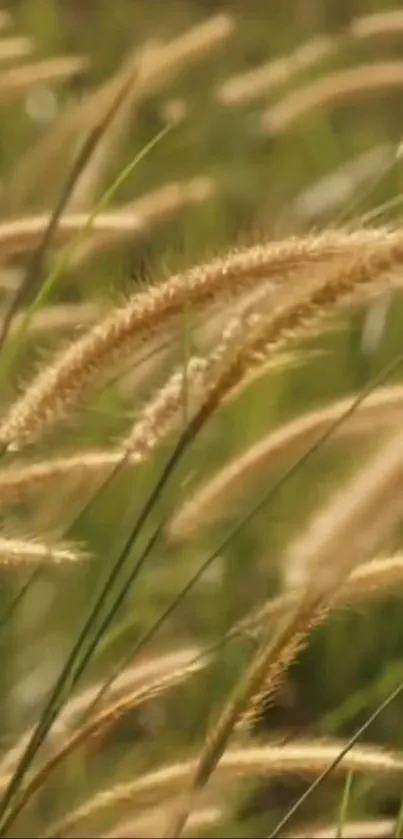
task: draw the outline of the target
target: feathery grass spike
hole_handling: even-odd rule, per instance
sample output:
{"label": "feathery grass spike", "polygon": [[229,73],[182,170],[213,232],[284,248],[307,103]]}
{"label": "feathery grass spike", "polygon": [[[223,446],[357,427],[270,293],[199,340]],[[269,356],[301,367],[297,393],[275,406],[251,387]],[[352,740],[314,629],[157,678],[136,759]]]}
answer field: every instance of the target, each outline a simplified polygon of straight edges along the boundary
{"label": "feathery grass spike", "polygon": [[[311,297],[291,299],[289,309],[296,313],[292,318],[280,313],[277,321],[284,321],[283,330],[291,331],[293,319],[300,321],[318,309],[317,299],[323,307],[335,297],[344,295],[356,286],[375,282],[377,275],[403,259],[403,237],[399,230],[362,230],[350,232],[328,231],[322,235],[289,239],[241,250],[174,276],[160,285],[134,295],[126,304],[117,308],[59,356],[37,376],[20,399],[16,401],[0,425],[0,440],[3,445],[17,448],[37,439],[87,395],[89,390],[101,376],[145,341],[177,324],[185,305],[202,307],[256,287],[258,283],[266,283],[270,277],[300,265],[316,264],[344,257],[351,260],[351,270],[338,273],[332,283],[318,283]],[[269,342],[262,338],[260,350]]]}

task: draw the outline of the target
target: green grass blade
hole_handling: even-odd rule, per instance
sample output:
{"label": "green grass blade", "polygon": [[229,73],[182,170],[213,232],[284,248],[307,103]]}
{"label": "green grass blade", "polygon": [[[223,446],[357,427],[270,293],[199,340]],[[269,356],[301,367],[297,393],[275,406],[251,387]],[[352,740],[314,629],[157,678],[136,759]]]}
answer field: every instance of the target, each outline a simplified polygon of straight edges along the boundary
{"label": "green grass blade", "polygon": [[14,361],[17,353],[19,344],[24,338],[32,318],[48,297],[69,261],[90,231],[93,223],[99,213],[105,209],[117,191],[134,170],[171,129],[170,125],[163,128],[127,165],[103,195],[88,218],[84,226],[73,238],[68,247],[62,251],[51,270],[24,314],[9,346],[3,362],[3,375],[10,367]]}
{"label": "green grass blade", "polygon": [[336,839],[342,839],[344,830],[344,826],[347,820],[347,816],[351,793],[352,784],[353,776],[353,771],[348,772],[345,782],[343,793],[339,810],[339,813],[337,825]]}
{"label": "green grass blade", "polygon": [[396,823],[394,834],[395,839],[401,839],[403,832],[403,796],[402,798],[397,818]]}
{"label": "green grass blade", "polygon": [[319,776],[310,785],[304,793],[297,800],[269,835],[267,839],[275,839],[292,818],[330,775],[361,737],[376,720],[403,692],[403,680],[392,693],[390,693],[386,698],[375,710],[366,721],[355,733],[346,744],[339,754]]}
{"label": "green grass blade", "polygon": [[33,254],[25,276],[12,301],[5,315],[0,334],[0,352],[3,347],[7,337],[13,318],[28,292],[39,287],[41,283],[41,277],[44,259],[51,242],[59,221],[77,183],[116,113],[129,88],[129,82],[127,82],[117,96],[102,120],[92,129],[78,153],[62,189],[61,194],[40,242]]}

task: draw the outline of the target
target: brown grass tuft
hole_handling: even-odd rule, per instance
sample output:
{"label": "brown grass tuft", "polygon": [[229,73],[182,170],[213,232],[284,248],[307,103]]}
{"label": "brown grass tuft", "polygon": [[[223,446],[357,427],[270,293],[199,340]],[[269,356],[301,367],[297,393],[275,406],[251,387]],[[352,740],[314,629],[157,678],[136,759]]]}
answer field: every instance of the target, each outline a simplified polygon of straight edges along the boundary
{"label": "brown grass tuft", "polygon": [[216,92],[218,100],[225,105],[236,105],[245,103],[268,93],[280,86],[285,84],[298,74],[310,68],[323,59],[333,54],[338,45],[337,40],[326,36],[318,36],[297,47],[294,51],[286,55],[268,62],[250,71],[231,77],[219,86]]}
{"label": "brown grass tuft", "polygon": [[286,550],[283,561],[289,583],[298,590],[299,594],[294,605],[279,622],[269,642],[263,640],[248,669],[239,682],[207,739],[184,799],[166,836],[179,836],[198,792],[204,787],[220,760],[236,725],[245,714],[247,722],[254,720],[267,700],[272,695],[285,671],[306,641],[308,634],[328,613],[339,590],[352,570],[370,554],[378,549],[385,538],[390,535],[403,513],[403,434],[400,430],[387,444],[383,445],[367,466],[314,518],[305,535]]}
{"label": "brown grass tuft", "polygon": [[[90,221],[90,230],[97,237],[95,246],[92,242],[92,251],[96,251],[114,244],[120,240],[144,232],[152,223],[185,205],[201,202],[211,194],[209,182],[205,179],[196,180],[185,185],[170,185],[159,190],[152,205],[150,200],[141,199],[129,205],[118,207],[104,213],[100,213],[93,218],[91,213],[76,213],[63,216],[54,233],[54,244],[63,245],[79,234]],[[49,213],[0,223],[0,258],[5,259],[34,249],[40,241],[49,223]],[[98,237],[102,237],[102,242]]]}
{"label": "brown grass tuft", "polygon": [[32,42],[30,38],[23,36],[11,36],[9,37],[0,39],[0,61],[12,61],[26,57],[32,50]]}
{"label": "brown grass tuft", "polygon": [[387,36],[400,39],[403,31],[403,14],[402,10],[398,8],[374,13],[355,18],[351,23],[348,30],[352,37],[356,39],[362,40]]}
{"label": "brown grass tuft", "polygon": [[0,103],[7,102],[17,96],[25,93],[39,84],[49,82],[54,83],[68,79],[85,71],[88,67],[88,61],[85,57],[73,56],[60,57],[35,62],[18,67],[3,70],[0,79]]}
{"label": "brown grass tuft", "polygon": [[[224,755],[217,771],[217,780],[229,782],[243,776],[257,774],[267,778],[295,775],[315,778],[342,750],[343,742],[334,741],[326,742],[310,741],[279,746],[270,744],[230,750]],[[159,769],[141,777],[102,791],[50,829],[44,836],[59,837],[73,831],[83,830],[87,820],[103,819],[114,807],[135,806],[137,802],[143,807],[173,794],[180,788],[194,769],[195,761],[185,761]],[[336,770],[343,775],[351,771],[378,776],[402,775],[403,762],[400,756],[389,753],[375,746],[364,746],[351,749],[339,764]]]}
{"label": "brown grass tuft", "polygon": [[[126,690],[122,696],[111,701],[88,722],[84,722],[77,730],[67,736],[60,744],[53,738],[52,747],[50,753],[25,786],[16,806],[13,817],[15,818],[32,798],[35,793],[44,785],[53,771],[75,751],[92,740],[106,735],[110,729],[122,715],[141,707],[146,703],[160,696],[172,688],[181,684],[205,666],[205,662],[200,655],[196,656],[197,650],[192,650],[192,658],[189,662],[189,651],[185,650],[176,655],[176,660],[188,658],[188,663],[182,664],[178,667],[173,666],[175,659],[175,654],[164,657],[170,660],[172,669],[164,674],[144,681],[142,685],[130,690]],[[57,722],[56,735],[61,735],[63,727],[63,713],[62,720]],[[115,694],[119,686],[115,682],[113,686]],[[18,750],[14,749],[13,754],[14,759]],[[8,766],[10,766],[10,755],[8,755]],[[4,786],[8,782],[5,775]],[[23,739],[27,742],[26,734]],[[131,674],[132,678],[134,674],[133,669]],[[126,679],[129,674],[125,672]],[[121,676],[120,683],[124,681]]]}
{"label": "brown grass tuft", "polygon": [[279,348],[279,335],[288,337],[296,325],[305,324],[359,286],[369,285],[388,269],[401,261],[403,253],[403,238],[400,231],[376,230],[360,230],[352,233],[329,231],[319,236],[296,238],[242,250],[172,277],[161,285],[135,295],[125,304],[114,311],[60,355],[39,374],[20,399],[15,402],[0,426],[0,442],[15,449],[39,438],[45,431],[77,404],[109,369],[126,357],[145,340],[159,335],[178,323],[185,307],[197,306],[199,311],[207,305],[239,294],[266,282],[270,277],[292,268],[350,256],[346,267],[321,284],[320,279],[300,297],[290,292],[289,302],[275,310],[272,316],[263,320],[259,331],[251,330],[230,375],[232,386],[253,366],[252,361],[270,344]]}
{"label": "brown grass tuft", "polygon": [[[121,216],[123,223],[121,229],[102,230],[91,234],[88,241],[82,243],[69,260],[70,267],[76,268],[89,259],[105,250],[114,246],[126,238],[132,239],[134,233],[144,233],[154,224],[164,220],[174,213],[192,206],[197,206],[213,196],[214,192],[214,184],[212,179],[200,176],[186,181],[169,183],[151,192],[120,208],[115,208],[113,212],[116,213],[117,219]],[[133,229],[128,229],[125,225],[125,219],[133,218]]]}
{"label": "brown grass tuft", "polygon": [[23,565],[44,564],[55,565],[65,563],[75,562],[83,558],[85,554],[72,547],[52,545],[48,545],[35,540],[27,540],[2,537],[0,539],[0,567],[9,566],[13,568]]}
{"label": "brown grass tuft", "polygon": [[403,62],[395,60],[369,64],[334,72],[288,94],[276,104],[268,108],[263,114],[261,120],[262,131],[266,134],[273,135],[279,135],[291,128],[298,120],[327,105],[344,104],[357,97],[370,96],[377,92],[399,90],[403,85]]}
{"label": "brown grass tuft", "polygon": [[[297,457],[301,450],[315,442],[335,421],[352,407],[355,397],[348,397],[294,419],[271,432],[263,439],[225,466],[195,492],[176,513],[170,524],[169,531],[171,538],[180,539],[192,537],[198,529],[219,519],[241,494],[245,493],[250,485],[269,470],[277,467],[283,458]],[[392,427],[403,420],[403,387],[398,385],[374,391],[359,407],[336,431],[334,439],[357,435],[377,433],[384,428]]]}
{"label": "brown grass tuft", "polygon": [[[109,832],[103,835],[103,839],[130,839],[134,836],[149,837],[151,838],[160,835],[167,820],[169,813],[169,805],[157,809],[153,808],[148,810],[144,813],[120,822]],[[201,831],[214,829],[221,820],[223,815],[221,811],[218,807],[206,807],[193,813],[189,819],[184,835],[195,836],[199,836]]]}
{"label": "brown grass tuft", "polygon": [[218,14],[195,26],[166,43],[152,41],[130,51],[122,66],[115,75],[77,104],[72,104],[55,124],[17,166],[16,171],[9,177],[5,187],[5,194],[11,207],[19,207],[29,193],[36,188],[41,179],[51,171],[55,182],[59,182],[65,170],[66,151],[71,154],[72,144],[99,124],[108,112],[119,93],[132,80],[126,94],[97,151],[78,182],[70,207],[77,209],[87,209],[91,204],[110,160],[110,155],[122,139],[134,107],[174,79],[176,75],[193,62],[203,58],[223,43],[233,32],[234,26],[231,17],[226,14]]}
{"label": "brown grass tuft", "polygon": [[[359,821],[346,822],[343,824],[342,835],[343,839],[371,839],[387,839],[393,837],[396,824],[396,820],[390,819],[368,819]],[[336,839],[339,835],[339,826],[335,824],[319,828],[315,825],[306,826],[306,829],[295,830],[290,834],[285,834],[283,839]]]}
{"label": "brown grass tuft", "polygon": [[[403,585],[403,557],[398,554],[390,557],[375,559],[363,563],[354,569],[339,591],[335,601],[335,606],[346,606],[350,607],[365,600],[399,593]],[[277,620],[289,611],[296,602],[297,596],[293,591],[274,598],[267,603],[255,613],[240,621],[234,630],[265,632],[270,621]]]}
{"label": "brown grass tuft", "polygon": [[367,465],[358,472],[318,513],[301,539],[297,539],[287,550],[283,561],[286,580],[290,586],[299,589],[308,584],[321,594],[334,591],[345,579],[355,566],[381,547],[383,541],[392,531],[403,513],[403,434],[399,429],[377,452]]}
{"label": "brown grass tuft", "polygon": [[[200,652],[198,647],[191,647],[149,658],[133,666],[129,666],[116,678],[108,691],[103,694],[100,716],[108,713],[108,708],[119,706],[130,696],[132,702],[135,696],[141,700],[155,692],[157,685],[169,686],[169,679],[180,680],[181,674],[186,676],[194,672],[200,665],[196,659]],[[62,738],[74,738],[76,725],[80,723],[82,717],[98,696],[104,685],[104,679],[86,688],[66,703],[53,726],[50,744],[59,748]],[[0,776],[7,779],[15,767],[32,735],[32,729],[22,735],[14,746],[5,753],[0,762]]]}

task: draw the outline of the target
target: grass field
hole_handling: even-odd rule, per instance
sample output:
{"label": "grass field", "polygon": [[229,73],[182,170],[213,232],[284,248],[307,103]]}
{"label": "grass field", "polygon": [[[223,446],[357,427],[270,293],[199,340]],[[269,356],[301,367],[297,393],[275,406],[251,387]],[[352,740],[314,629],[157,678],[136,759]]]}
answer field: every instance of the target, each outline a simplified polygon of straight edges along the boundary
{"label": "grass field", "polygon": [[364,836],[403,835],[403,624],[401,616],[403,487],[402,202],[403,7],[377,2],[234,0],[225,4],[211,0],[20,1],[0,9],[0,515],[0,726],[0,836]]}

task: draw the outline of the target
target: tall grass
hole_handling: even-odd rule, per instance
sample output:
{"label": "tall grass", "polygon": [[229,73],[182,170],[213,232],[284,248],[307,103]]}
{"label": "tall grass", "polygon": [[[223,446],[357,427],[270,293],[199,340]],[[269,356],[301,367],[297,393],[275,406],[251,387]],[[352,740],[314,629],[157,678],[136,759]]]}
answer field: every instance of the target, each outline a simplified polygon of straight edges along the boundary
{"label": "tall grass", "polygon": [[121,0],[112,6],[27,2],[0,14],[0,104],[5,135],[0,150],[0,506],[0,609],[1,681],[0,836],[270,835],[391,836],[400,832],[403,760],[401,635],[402,405],[401,281],[403,237],[400,221],[401,131],[398,106],[402,83],[401,10],[353,3],[346,16],[324,0],[269,9],[255,0],[224,13],[195,4],[128,4]]}

